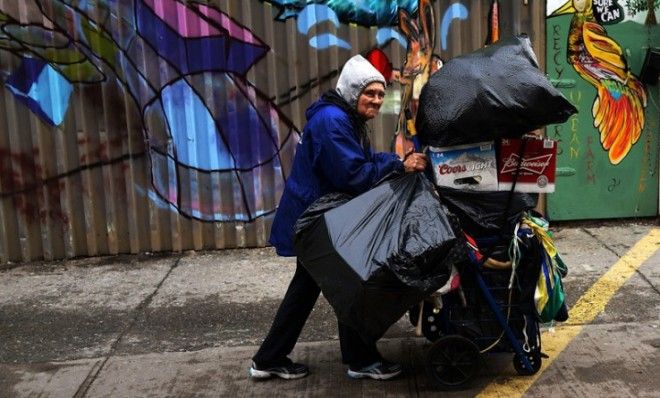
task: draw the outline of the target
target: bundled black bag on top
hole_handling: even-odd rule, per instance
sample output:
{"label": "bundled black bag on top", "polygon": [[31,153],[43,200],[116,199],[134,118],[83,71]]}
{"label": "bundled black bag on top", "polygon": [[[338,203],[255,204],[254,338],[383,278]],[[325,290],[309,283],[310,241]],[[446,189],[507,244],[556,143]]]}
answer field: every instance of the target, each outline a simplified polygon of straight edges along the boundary
{"label": "bundled black bag on top", "polygon": [[[420,173],[401,175],[385,181],[369,191],[347,202],[344,196],[334,194],[321,198],[302,215],[296,226],[295,250],[298,258],[317,283],[341,322],[353,327],[367,340],[376,340],[413,305],[443,285],[449,277],[452,264],[465,255],[464,241],[453,232],[457,225],[439,199],[432,184]],[[330,210],[333,200],[338,206]]]}
{"label": "bundled black bag on top", "polygon": [[538,194],[501,191],[477,191],[461,190],[448,187],[437,187],[443,203],[448,207],[450,211],[458,217],[461,226],[466,232],[475,237],[490,236],[511,235],[515,226],[521,218],[524,212],[531,210],[537,205]]}
{"label": "bundled black bag on top", "polygon": [[507,137],[514,138],[546,125],[565,122],[577,110],[550,82],[539,67],[530,42],[526,35],[501,40],[491,45],[468,54],[451,59],[436,73],[431,76],[421,93],[416,121],[416,128],[422,144],[441,147],[473,143]]}

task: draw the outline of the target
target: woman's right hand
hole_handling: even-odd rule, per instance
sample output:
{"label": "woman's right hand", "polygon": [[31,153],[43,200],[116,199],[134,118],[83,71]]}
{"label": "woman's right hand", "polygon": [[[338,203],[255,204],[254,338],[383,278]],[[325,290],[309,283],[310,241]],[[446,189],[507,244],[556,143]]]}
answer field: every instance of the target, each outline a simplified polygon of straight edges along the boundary
{"label": "woman's right hand", "polygon": [[414,152],[414,148],[410,148],[404,157],[403,164],[405,172],[408,173],[424,171],[426,168],[428,159],[426,155],[419,153]]}

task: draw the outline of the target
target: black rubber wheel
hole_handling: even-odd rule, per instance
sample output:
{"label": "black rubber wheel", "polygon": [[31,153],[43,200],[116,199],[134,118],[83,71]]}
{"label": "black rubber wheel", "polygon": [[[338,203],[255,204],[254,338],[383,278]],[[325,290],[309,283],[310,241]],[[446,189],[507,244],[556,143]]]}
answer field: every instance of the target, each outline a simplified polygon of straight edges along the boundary
{"label": "black rubber wheel", "polygon": [[430,348],[426,354],[425,367],[427,372],[440,389],[446,390],[459,388],[471,380],[479,371],[481,364],[481,357],[479,349],[475,343],[468,339],[459,335],[450,335],[438,339]]}
{"label": "black rubber wheel", "polygon": [[532,370],[526,369],[524,365],[522,360],[518,354],[515,354],[513,358],[513,365],[516,371],[520,375],[532,375],[537,373],[541,367],[542,363],[542,359],[540,351],[537,349],[533,349],[526,353],[525,355],[532,366]]}

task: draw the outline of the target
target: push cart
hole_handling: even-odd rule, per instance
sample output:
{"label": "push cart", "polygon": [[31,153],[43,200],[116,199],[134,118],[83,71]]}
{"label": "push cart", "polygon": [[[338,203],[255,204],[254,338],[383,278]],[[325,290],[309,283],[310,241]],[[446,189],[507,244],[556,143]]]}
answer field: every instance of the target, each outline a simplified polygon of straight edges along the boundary
{"label": "push cart", "polygon": [[[479,372],[485,353],[504,352],[513,352],[513,366],[520,375],[530,375],[536,373],[541,367],[542,354],[538,320],[534,312],[533,297],[533,287],[526,286],[533,278],[536,243],[524,227],[516,232],[520,254],[512,284],[511,279],[511,261],[501,257],[505,257],[511,242],[504,241],[499,237],[473,239],[468,235],[468,260],[456,264],[461,286],[441,296],[432,296],[410,310],[409,314],[411,322],[420,328],[424,336],[433,343],[426,353],[425,366],[427,372],[440,389],[455,389],[465,385]],[[484,253],[491,253],[485,258]]]}
{"label": "push cart", "polygon": [[[409,311],[411,321],[423,335],[433,343],[426,354],[425,365],[426,371],[441,389],[459,388],[471,380],[479,371],[485,353],[512,352],[514,369],[521,375],[535,374],[540,369],[542,358],[539,322],[535,307],[534,296],[545,249],[530,227],[523,220],[536,204],[537,196],[514,192],[516,180],[509,192],[479,192],[437,187],[441,199],[457,217],[467,242],[467,258],[453,265],[460,281],[456,288],[448,292],[443,288]],[[433,176],[427,172],[427,177],[432,180]]]}

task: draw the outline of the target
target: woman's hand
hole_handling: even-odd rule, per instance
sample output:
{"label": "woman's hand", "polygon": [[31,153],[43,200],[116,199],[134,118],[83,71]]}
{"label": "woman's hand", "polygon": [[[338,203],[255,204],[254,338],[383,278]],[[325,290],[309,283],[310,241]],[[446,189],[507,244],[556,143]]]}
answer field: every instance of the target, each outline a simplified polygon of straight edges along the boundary
{"label": "woman's hand", "polygon": [[410,148],[406,154],[403,161],[404,169],[406,173],[419,172],[425,170],[427,163],[427,158],[425,154],[419,153],[414,153],[414,148]]}

